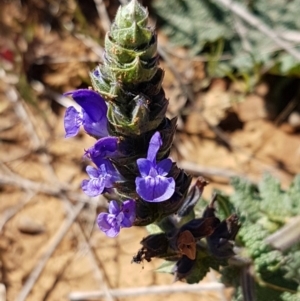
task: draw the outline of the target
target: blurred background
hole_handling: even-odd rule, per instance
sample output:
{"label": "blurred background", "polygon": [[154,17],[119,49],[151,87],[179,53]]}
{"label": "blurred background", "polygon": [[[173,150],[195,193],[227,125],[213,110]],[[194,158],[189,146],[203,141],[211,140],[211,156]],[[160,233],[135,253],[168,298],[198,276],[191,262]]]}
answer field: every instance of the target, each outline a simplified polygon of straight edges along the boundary
{"label": "blurred background", "polygon": [[[148,233],[142,228],[125,229],[117,239],[109,239],[95,227],[95,217],[107,207],[104,198],[88,198],[81,192],[80,185],[85,176],[86,163],[81,159],[84,149],[93,144],[93,139],[82,134],[72,139],[64,139],[63,117],[65,109],[72,101],[61,96],[64,92],[90,86],[89,71],[102,61],[103,41],[120,3],[116,0],[44,0],[0,0],[0,238],[0,300],[13,300],[92,300],[87,297],[80,297],[80,292],[101,291],[102,295],[93,300],[167,300],[230,300],[230,290],[217,283],[218,274],[210,272],[197,292],[176,292],[184,283],[172,284],[173,276],[154,272],[160,264],[159,260],[141,265],[131,264],[132,257],[140,247],[139,242]],[[183,168],[196,177],[202,174],[210,183],[203,194],[208,200],[215,188],[231,194],[230,177],[239,175],[257,183],[266,171],[281,181],[283,188],[287,187],[300,169],[300,20],[298,16],[300,9],[300,0],[245,1],[203,0],[140,1],[150,9],[150,26],[157,26],[161,66],[165,71],[164,89],[170,101],[168,117],[178,116],[178,127],[171,156]],[[156,285],[160,285],[162,294],[152,289]]]}

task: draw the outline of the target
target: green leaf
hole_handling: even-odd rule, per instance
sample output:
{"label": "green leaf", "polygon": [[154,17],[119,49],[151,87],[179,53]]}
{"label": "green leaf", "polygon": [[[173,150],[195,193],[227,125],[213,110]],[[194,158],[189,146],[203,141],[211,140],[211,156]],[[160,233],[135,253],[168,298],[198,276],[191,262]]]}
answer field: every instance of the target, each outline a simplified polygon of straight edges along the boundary
{"label": "green leaf", "polygon": [[[189,0],[190,1],[176,0],[163,1],[157,0],[152,4],[160,22],[161,28],[169,38],[173,44],[188,47],[192,55],[200,53],[209,57],[214,57],[214,50],[221,41],[224,45],[223,54],[232,58],[225,62],[229,65],[230,72],[222,72],[222,69],[214,68],[214,72],[209,74],[212,76],[226,76],[229,74],[235,74],[235,76],[243,76],[245,73],[252,78],[247,81],[253,85],[260,79],[258,75],[269,70],[273,73],[283,75],[296,76],[300,76],[300,64],[288,53],[282,49],[271,39],[257,28],[252,26],[245,21],[239,18],[229,10],[215,1]],[[284,37],[285,31],[290,31],[298,33],[300,26],[298,14],[300,4],[299,0],[284,1],[282,0],[266,1],[260,0],[256,1],[238,0],[239,4],[270,28]],[[300,52],[300,45],[295,44],[295,48]],[[219,56],[221,59],[222,52]]]}
{"label": "green leaf", "polygon": [[174,262],[170,261],[165,261],[155,270],[158,272],[163,273],[167,273],[171,274],[173,271],[175,264]]}
{"label": "green leaf", "polygon": [[146,230],[151,234],[155,234],[163,232],[159,226],[155,224],[150,224],[146,226]]}
{"label": "green leaf", "polygon": [[186,279],[189,284],[198,283],[204,278],[211,268],[217,271],[219,271],[221,264],[222,266],[227,265],[227,260],[222,259],[218,259],[212,256],[206,252],[197,250],[199,251],[197,251],[196,263],[191,272],[186,278]]}

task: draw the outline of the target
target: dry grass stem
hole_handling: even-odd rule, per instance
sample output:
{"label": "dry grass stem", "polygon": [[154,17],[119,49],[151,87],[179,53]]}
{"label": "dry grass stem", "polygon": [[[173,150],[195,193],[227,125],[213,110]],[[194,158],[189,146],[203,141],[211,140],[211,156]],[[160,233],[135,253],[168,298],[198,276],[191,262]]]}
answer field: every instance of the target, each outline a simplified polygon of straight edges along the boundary
{"label": "dry grass stem", "polygon": [[16,301],[25,301],[27,297],[43,270],[47,262],[52,255],[55,250],[70,228],[77,217],[83,208],[85,203],[78,203],[74,208],[72,212],[71,211],[60,227],[52,238],[49,242],[45,247],[45,250],[38,262],[34,268],[31,272],[24,284],[19,294],[16,299]]}
{"label": "dry grass stem", "polygon": [[[118,298],[125,297],[133,297],[150,295],[183,293],[186,292],[200,293],[208,291],[223,291],[224,285],[220,283],[214,282],[216,283],[211,283],[188,285],[189,284],[174,286],[176,285],[164,285],[156,286],[140,287],[124,289],[115,289],[110,291],[111,295]],[[104,296],[104,292],[100,291],[93,291],[89,292],[72,292],[69,296],[69,300],[73,301],[86,300],[98,300]]]}
{"label": "dry grass stem", "polygon": [[292,45],[286,41],[282,40],[279,34],[270,28],[260,20],[252,14],[239,4],[231,0],[214,0],[214,2],[216,2],[220,4],[245,21],[250,25],[258,30],[274,41],[277,45],[283,49],[299,61],[300,61],[300,53],[296,50],[295,50],[293,45]]}

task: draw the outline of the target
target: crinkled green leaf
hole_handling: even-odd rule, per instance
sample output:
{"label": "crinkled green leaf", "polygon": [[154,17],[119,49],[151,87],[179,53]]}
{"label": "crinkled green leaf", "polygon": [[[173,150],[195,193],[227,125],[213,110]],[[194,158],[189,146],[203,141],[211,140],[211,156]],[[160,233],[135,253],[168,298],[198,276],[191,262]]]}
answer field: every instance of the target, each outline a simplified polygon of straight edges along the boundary
{"label": "crinkled green leaf", "polygon": [[[242,219],[241,228],[238,234],[238,243],[242,250],[242,256],[250,258],[253,264],[253,269],[256,281],[256,287],[255,289],[257,300],[273,300],[277,301],[288,300],[296,300],[293,293],[289,294],[281,294],[286,290],[292,292],[296,292],[299,284],[300,274],[300,243],[295,236],[294,245],[284,252],[274,249],[266,243],[266,238],[279,229],[294,216],[300,213],[300,175],[296,176],[289,189],[285,190],[282,189],[279,181],[271,175],[266,174],[257,186],[237,177],[232,181],[235,191],[229,198],[229,202],[235,207]],[[240,286],[231,280],[232,285],[237,286],[236,300],[241,300]],[[228,280],[226,269],[224,269],[224,279]]]}
{"label": "crinkled green leaf", "polygon": [[[190,1],[177,0],[163,1],[157,0],[152,4],[154,9],[159,18],[162,30],[168,35],[172,43],[179,45],[188,47],[193,54],[199,53],[213,55],[217,44],[223,41],[224,46],[223,53],[232,58],[222,61],[222,65],[226,64],[231,73],[236,73],[241,76],[244,72],[255,77],[258,71],[262,73],[269,69],[272,73],[287,75],[300,75],[300,65],[293,57],[279,46],[271,39],[258,29],[253,27],[222,6],[216,1],[189,0]],[[237,2],[271,29],[280,34],[284,39],[285,32],[291,32],[297,34],[300,28],[299,14],[300,0],[293,0],[289,1],[279,0],[261,0],[257,1],[235,0]],[[214,76],[226,76],[227,74],[217,67],[212,70]],[[300,43],[295,43],[293,46],[300,51]]]}

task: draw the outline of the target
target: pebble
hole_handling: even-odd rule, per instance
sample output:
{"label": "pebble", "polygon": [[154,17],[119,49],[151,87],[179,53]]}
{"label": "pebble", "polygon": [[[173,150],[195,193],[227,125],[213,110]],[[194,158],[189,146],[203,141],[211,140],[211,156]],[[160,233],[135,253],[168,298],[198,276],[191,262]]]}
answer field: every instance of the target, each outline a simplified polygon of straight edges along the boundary
{"label": "pebble", "polygon": [[22,216],[19,220],[18,225],[18,230],[22,233],[33,235],[35,235],[43,233],[45,231],[45,227],[41,224],[30,217],[26,216]]}
{"label": "pebble", "polygon": [[2,283],[0,283],[0,301],[6,301],[6,288],[4,284]]}
{"label": "pebble", "polygon": [[289,124],[293,127],[296,128],[300,128],[300,113],[298,112],[292,112],[289,117],[288,120]]}

